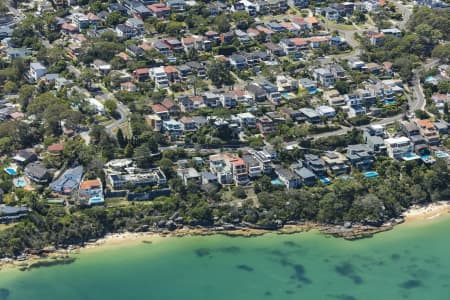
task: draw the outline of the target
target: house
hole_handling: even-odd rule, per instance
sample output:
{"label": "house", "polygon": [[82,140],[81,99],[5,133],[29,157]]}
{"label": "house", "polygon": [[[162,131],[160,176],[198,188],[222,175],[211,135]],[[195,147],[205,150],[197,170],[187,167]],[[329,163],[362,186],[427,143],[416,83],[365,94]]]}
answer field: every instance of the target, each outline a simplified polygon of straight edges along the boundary
{"label": "house", "polygon": [[102,60],[98,59],[95,59],[92,64],[93,68],[98,72],[103,75],[109,73],[111,70],[111,65]]}
{"label": "house", "polygon": [[240,124],[242,127],[246,127],[255,128],[256,126],[256,117],[252,114],[248,112],[244,112],[246,113],[241,113],[237,114],[237,118],[239,119]]}
{"label": "house", "polygon": [[323,68],[317,68],[319,69],[314,69],[313,73],[314,79],[315,79],[321,83],[325,88],[328,88],[334,85],[335,83],[335,79],[334,75],[330,72],[330,70]]}
{"label": "house", "polygon": [[219,100],[222,106],[223,107],[228,108],[232,108],[237,106],[237,102],[236,97],[234,93],[224,93],[219,96]]}
{"label": "house", "polygon": [[160,103],[165,107],[166,107],[170,115],[177,114],[180,112],[180,108],[177,103],[175,103],[172,99],[168,98],[166,98]]}
{"label": "house", "polygon": [[310,38],[309,39],[310,43],[310,47],[314,49],[317,48],[321,47],[322,45],[326,45],[329,43],[330,39],[329,37],[325,36],[314,36]]}
{"label": "house", "polygon": [[263,173],[262,167],[258,160],[252,155],[250,154],[247,154],[243,155],[242,159],[244,162],[250,178],[255,178],[260,177]]}
{"label": "house", "polygon": [[78,29],[79,30],[89,27],[90,23],[90,21],[87,16],[81,13],[76,13],[72,14],[72,22]]}
{"label": "house", "polygon": [[0,223],[8,223],[20,220],[22,218],[28,215],[29,211],[28,207],[23,206],[15,207],[17,206],[12,206],[0,205]]}
{"label": "house", "polygon": [[133,168],[105,169],[106,181],[108,186],[114,191],[133,189],[137,187],[144,187],[148,186],[159,187],[165,186],[167,184],[167,180],[165,175],[163,171],[159,168],[147,169],[141,169],[133,167]]}
{"label": "house", "polygon": [[175,120],[171,119],[169,120],[163,120],[163,128],[162,126],[163,131],[167,132],[173,137],[178,137],[182,135],[182,127],[181,123]]}
{"label": "house", "polygon": [[82,165],[77,167],[68,169],[57,179],[50,184],[50,189],[54,192],[65,195],[69,195],[73,192],[78,188],[82,178],[83,173],[83,169]]}
{"label": "house", "polygon": [[185,64],[192,70],[192,72],[200,78],[203,79],[207,79],[207,70],[200,62],[194,61],[190,61]]}
{"label": "house", "polygon": [[346,155],[351,165],[360,170],[369,170],[372,166],[374,159],[373,150],[366,144],[358,144],[356,145],[350,145],[348,146]]}
{"label": "house", "polygon": [[220,99],[220,95],[212,92],[205,92],[204,95],[203,100],[205,105],[209,107],[218,107]]}
{"label": "house", "polygon": [[159,103],[150,105],[151,109],[152,109],[153,113],[160,117],[163,120],[168,120],[169,118],[169,111],[166,107],[161,104],[157,104]]}
{"label": "house", "polygon": [[155,89],[161,88],[165,88],[169,87],[169,81],[164,69],[164,67],[154,67],[149,70],[150,78],[154,81],[155,85]]}
{"label": "house", "polygon": [[348,116],[351,118],[367,114],[366,108],[360,105],[351,105],[353,106],[349,106],[348,111]]}
{"label": "house", "polygon": [[201,183],[202,178],[200,174],[195,168],[190,167],[188,168],[182,168],[177,170],[177,174],[182,180],[184,184],[185,185],[187,185],[189,183]]}
{"label": "house", "polygon": [[388,156],[394,159],[399,159],[408,154],[412,153],[413,147],[412,149],[412,144],[409,138],[405,137],[397,137],[395,138],[389,138],[384,140]]}
{"label": "house", "polygon": [[382,33],[377,33],[375,34],[374,34],[370,37],[370,41],[371,45],[378,47],[380,47],[384,45],[384,34]]}
{"label": "house", "polygon": [[178,76],[181,79],[179,80],[185,81],[189,78],[187,77],[192,74],[192,70],[189,66],[185,65],[181,65],[176,67],[177,68]]}
{"label": "house", "polygon": [[277,75],[276,78],[276,82],[277,88],[279,92],[297,92],[298,88],[298,81],[295,79],[287,75]]}
{"label": "house", "polygon": [[388,35],[393,36],[399,38],[402,36],[402,31],[397,28],[391,28],[387,29],[381,29],[381,33],[385,35]]}
{"label": "house", "polygon": [[25,168],[24,172],[27,177],[32,181],[39,184],[44,184],[48,182],[51,178],[51,176],[48,170],[43,163],[39,162],[33,162],[28,164]]}
{"label": "house", "polygon": [[316,112],[322,117],[331,118],[335,117],[336,113],[335,109],[332,107],[323,105],[316,108]]}
{"label": "house", "polygon": [[56,155],[57,156],[61,154],[64,149],[64,143],[60,142],[62,143],[54,143],[48,146],[47,148],[47,152],[52,155]]}
{"label": "house", "polygon": [[288,3],[290,6],[294,6],[298,8],[307,8],[309,4],[309,0],[288,0]]}
{"label": "house", "polygon": [[90,206],[95,205],[99,205],[104,204],[103,186],[100,179],[93,179],[91,180],[85,180],[81,182],[78,191],[78,199],[81,203],[86,204]]}
{"label": "house", "polygon": [[159,52],[163,55],[167,57],[172,55],[172,51],[171,51],[169,46],[162,40],[159,39],[152,43],[153,48]]}
{"label": "house", "polygon": [[106,112],[104,105],[100,101],[95,98],[86,98],[85,100],[94,111],[99,115],[104,115]]}
{"label": "house", "polygon": [[323,160],[318,156],[313,154],[305,154],[304,157],[304,161],[303,165],[314,173],[319,176],[322,176],[326,174],[325,164]]}
{"label": "house", "polygon": [[181,129],[184,131],[193,131],[197,130],[197,128],[196,124],[192,118],[185,116],[183,116],[179,121],[181,125]]}
{"label": "house", "polygon": [[276,44],[272,43],[266,43],[262,45],[266,48],[268,54],[273,55],[271,56],[276,56],[281,57],[279,56],[284,56],[284,51],[282,47]]}
{"label": "house", "polygon": [[224,154],[217,154],[209,156],[209,167],[212,174],[214,174],[217,178],[217,182],[222,185],[227,184],[232,184],[233,182],[233,174],[232,174],[230,166],[226,164],[225,159],[226,161],[226,158]]}
{"label": "house", "polygon": [[445,135],[443,134],[448,134],[450,128],[449,123],[443,120],[439,120],[435,122],[434,121],[434,125],[438,133],[438,134]]}
{"label": "house", "polygon": [[149,5],[147,7],[151,12],[154,17],[159,18],[163,18],[169,16],[171,11],[171,8],[169,7],[164,3],[157,3]]}
{"label": "house", "polygon": [[284,55],[293,57],[296,55],[297,51],[297,47],[294,42],[289,39],[282,39],[279,43],[279,44],[283,50]]}
{"label": "house", "polygon": [[136,92],[137,90],[137,86],[133,83],[129,81],[128,82],[124,82],[120,84],[120,89],[121,91]]}
{"label": "house", "polygon": [[325,155],[321,157],[324,162],[326,167],[329,171],[331,173],[335,175],[340,175],[348,173],[349,169],[350,169],[348,165],[347,164],[348,160],[344,154],[334,151],[330,151],[325,153]]}
{"label": "house", "polygon": [[144,23],[142,20],[135,17],[131,18],[129,18],[125,23],[125,25],[130,27],[136,30],[138,32],[136,33],[141,33],[144,29]]}
{"label": "house", "polygon": [[301,185],[301,181],[300,177],[293,172],[287,169],[280,167],[276,167],[274,170],[275,174],[277,175],[279,180],[285,185],[287,189],[295,189],[300,187]]}
{"label": "house", "polygon": [[336,9],[329,7],[328,7],[324,9],[325,17],[329,20],[334,21],[336,22],[339,18],[340,17],[339,13]]}
{"label": "house", "polygon": [[333,90],[325,91],[323,95],[324,99],[328,102],[330,106],[343,106],[346,104],[345,99],[336,89],[331,89]]}
{"label": "house", "polygon": [[37,81],[47,73],[47,71],[46,67],[41,64],[43,63],[37,62],[30,64],[29,74],[31,79]]}
{"label": "house", "polygon": [[170,8],[172,12],[180,12],[184,11],[186,7],[186,3],[185,0],[167,0],[167,4]]}
{"label": "house", "polygon": [[261,87],[258,85],[254,83],[251,84],[245,87],[245,90],[248,95],[255,101],[259,102],[264,101],[267,99],[267,95],[265,90]]}
{"label": "house", "polygon": [[144,53],[145,52],[143,48],[133,44],[129,44],[131,45],[127,45],[126,50],[128,53],[134,57],[141,57]]}
{"label": "house", "polygon": [[173,53],[177,53],[180,54],[184,52],[184,47],[180,40],[179,40],[175,38],[165,38],[167,39],[163,39],[163,41],[169,48]]}
{"label": "house", "polygon": [[234,32],[236,37],[239,41],[241,43],[245,45],[249,44],[251,41],[250,36],[245,32],[241,30],[237,29]]}
{"label": "house", "polygon": [[308,28],[313,29],[317,29],[321,26],[320,25],[316,17],[310,16],[312,17],[306,17],[305,20],[308,25]]}
{"label": "house", "polygon": [[6,53],[7,58],[11,59],[15,59],[15,58],[28,56],[31,52],[30,50],[23,48],[7,48]]}
{"label": "house", "polygon": [[201,182],[203,185],[210,184],[216,184],[218,183],[218,179],[217,176],[210,172],[201,172],[200,174],[201,178]]}
{"label": "house", "polygon": [[150,75],[150,69],[148,68],[141,68],[133,71],[133,76],[136,80],[140,82],[144,81],[148,79]]}
{"label": "house", "polygon": [[137,31],[133,28],[124,24],[118,24],[115,29],[117,36],[122,38],[129,39],[133,37],[137,34]]}
{"label": "house", "polygon": [[145,118],[145,120],[149,127],[153,129],[153,131],[159,132],[162,131],[163,122],[160,116],[156,115],[147,115]]}
{"label": "house", "polygon": [[419,127],[420,133],[424,138],[429,146],[434,146],[439,145],[440,141],[439,133],[437,131],[433,123],[429,120],[417,120],[416,123]]}
{"label": "house", "polygon": [[13,158],[12,156],[12,160],[19,165],[24,166],[28,164],[37,160],[37,157],[35,153],[31,151],[25,149],[23,150],[19,150]]}
{"label": "house", "polygon": [[247,61],[245,57],[242,55],[234,54],[229,57],[229,61],[232,67],[236,69],[237,70],[243,70],[247,68]]}
{"label": "house", "polygon": [[408,137],[420,135],[420,130],[416,123],[415,122],[403,121],[401,123],[401,128],[403,133]]}
{"label": "house", "polygon": [[275,127],[274,122],[270,118],[266,116],[261,116],[263,117],[258,118],[257,123],[256,125],[259,130],[261,134],[266,135],[271,133],[275,131]]}
{"label": "house", "polygon": [[315,94],[317,90],[317,81],[309,79],[310,78],[302,78],[298,81],[300,87],[306,90],[311,94]]}
{"label": "house", "polygon": [[300,111],[300,113],[305,117],[308,122],[313,124],[321,122],[321,120],[320,116],[314,109],[310,108],[302,108],[298,110]]}
{"label": "house", "polygon": [[300,177],[301,183],[306,186],[312,186],[316,184],[317,182],[317,177],[312,171],[305,167],[300,163],[296,163],[298,164],[291,164],[290,168],[296,175]]}

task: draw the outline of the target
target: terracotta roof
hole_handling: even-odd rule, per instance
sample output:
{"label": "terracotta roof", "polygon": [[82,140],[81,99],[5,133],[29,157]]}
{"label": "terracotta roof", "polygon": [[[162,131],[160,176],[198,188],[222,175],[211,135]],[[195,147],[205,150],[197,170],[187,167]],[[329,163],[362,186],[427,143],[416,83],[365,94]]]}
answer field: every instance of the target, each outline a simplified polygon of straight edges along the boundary
{"label": "terracotta roof", "polygon": [[162,102],[161,104],[168,109],[170,109],[177,106],[177,105],[173,100],[169,98],[165,98]]}
{"label": "terracotta roof", "polygon": [[136,87],[136,85],[134,83],[130,82],[123,82],[125,83],[121,83],[121,87],[131,88],[132,87]]}
{"label": "terracotta roof", "polygon": [[167,73],[176,73],[179,71],[175,68],[177,67],[171,66],[164,66],[164,72]]}
{"label": "terracotta roof", "polygon": [[308,17],[307,16],[306,21],[312,24],[317,24],[318,22],[317,18],[313,17]]}
{"label": "terracotta roof", "polygon": [[291,38],[290,41],[294,43],[297,46],[303,45],[307,45],[308,43],[305,39],[301,38]]}
{"label": "terracotta roof", "polygon": [[165,5],[167,4],[163,3],[155,3],[157,4],[148,5],[147,8],[151,10],[153,12],[159,12],[170,11],[170,8]]}
{"label": "terracotta roof", "polygon": [[120,52],[117,56],[121,58],[126,61],[131,60],[130,56],[127,54],[123,52]]}
{"label": "terracotta roof", "polygon": [[287,29],[288,30],[296,29],[291,22],[281,22],[280,25],[281,26]]}
{"label": "terracotta roof", "polygon": [[66,23],[62,25],[61,28],[61,29],[69,31],[72,31],[73,32],[78,30],[76,26],[74,24],[68,23]]}
{"label": "terracotta roof", "polygon": [[101,184],[100,180],[96,179],[92,180],[88,180],[81,182],[79,190],[88,190],[92,188],[96,188],[101,186]]}
{"label": "terracotta roof", "polygon": [[218,35],[218,33],[214,31],[210,30],[206,32],[205,35],[210,36],[214,35]]}
{"label": "terracotta roof", "polygon": [[64,144],[62,143],[55,143],[51,145],[50,144],[47,148],[47,151],[52,152],[59,152],[63,151],[64,147]]}
{"label": "terracotta roof", "polygon": [[166,107],[161,104],[154,104],[150,105],[153,112],[156,113],[167,113],[168,111]]}
{"label": "terracotta roof", "polygon": [[136,69],[133,73],[137,75],[145,74],[147,73],[148,75],[149,71],[149,68],[139,68],[141,69]]}
{"label": "terracotta roof", "polygon": [[97,16],[94,14],[90,12],[90,13],[87,14],[87,18],[91,21],[100,21],[101,19]]}
{"label": "terracotta roof", "polygon": [[139,46],[139,47],[143,49],[145,51],[153,49],[153,47],[151,45],[144,43]]}
{"label": "terracotta roof", "polygon": [[299,25],[306,25],[307,23],[304,18],[302,18],[296,17],[292,19],[292,22],[295,23]]}
{"label": "terracotta roof", "polygon": [[183,37],[182,39],[182,43],[186,45],[192,44],[195,43],[195,42],[197,40],[192,37]]}
{"label": "terracotta roof", "polygon": [[269,34],[269,35],[274,33],[273,31],[265,27],[261,26],[257,26],[256,29],[261,32],[265,34]]}
{"label": "terracotta roof", "polygon": [[190,123],[194,122],[192,118],[185,116],[183,116],[179,121],[183,123]]}
{"label": "terracotta roof", "polygon": [[324,42],[329,40],[329,37],[319,36],[314,36],[310,38],[310,41],[313,42]]}

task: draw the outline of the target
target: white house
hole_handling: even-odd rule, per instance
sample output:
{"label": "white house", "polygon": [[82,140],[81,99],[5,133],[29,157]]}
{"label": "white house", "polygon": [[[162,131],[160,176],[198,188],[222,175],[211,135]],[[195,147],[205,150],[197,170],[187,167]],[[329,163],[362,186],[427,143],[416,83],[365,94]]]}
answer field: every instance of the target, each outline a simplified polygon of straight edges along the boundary
{"label": "white house", "polygon": [[85,99],[91,106],[95,108],[96,112],[101,115],[104,114],[105,114],[105,108],[103,104],[101,102],[94,98],[89,98]]}
{"label": "white house", "polygon": [[409,138],[405,137],[398,137],[396,138],[389,138],[384,140],[385,145],[387,149],[387,153],[389,157],[396,159],[399,159],[407,154],[411,153],[413,149],[412,144]]}
{"label": "white house", "polygon": [[33,80],[38,80],[42,77],[47,73],[46,67],[41,64],[40,62],[35,62],[37,63],[31,63],[29,72],[30,76]]}

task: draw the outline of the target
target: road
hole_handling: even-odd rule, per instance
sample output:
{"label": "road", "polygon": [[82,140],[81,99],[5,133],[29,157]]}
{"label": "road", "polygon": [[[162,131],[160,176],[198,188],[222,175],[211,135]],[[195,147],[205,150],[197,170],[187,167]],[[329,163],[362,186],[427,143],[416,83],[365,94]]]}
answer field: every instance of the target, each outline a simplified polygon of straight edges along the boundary
{"label": "road", "polygon": [[392,1],[398,10],[399,11],[400,11],[403,17],[402,21],[398,22],[397,24],[400,30],[401,28],[402,30],[406,28],[406,25],[409,20],[412,14],[412,10],[408,9],[407,7],[398,1]]}
{"label": "road", "polygon": [[123,123],[128,122],[128,117],[130,113],[130,112],[127,106],[125,106],[122,102],[118,101],[112,93],[102,84],[97,86],[102,90],[102,91],[107,98],[116,101],[117,105],[117,111],[120,117],[116,120],[106,126],[105,127],[106,131],[111,135],[114,133],[115,129],[119,128]]}

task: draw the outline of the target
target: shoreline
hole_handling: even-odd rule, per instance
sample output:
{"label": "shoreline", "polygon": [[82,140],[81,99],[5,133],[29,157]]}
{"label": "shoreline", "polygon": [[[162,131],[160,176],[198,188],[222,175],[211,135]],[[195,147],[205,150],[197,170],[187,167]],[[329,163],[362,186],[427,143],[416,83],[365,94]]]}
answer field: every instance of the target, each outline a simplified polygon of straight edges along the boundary
{"label": "shoreline", "polygon": [[83,246],[71,246],[66,249],[59,249],[48,252],[42,255],[30,255],[27,260],[22,261],[10,259],[4,259],[0,260],[0,272],[11,270],[27,271],[36,268],[47,267],[55,265],[72,263],[77,259],[75,255],[92,251],[99,251],[109,248],[126,247],[130,247],[145,243],[150,244],[159,242],[166,238],[182,237],[187,236],[206,236],[219,234],[234,237],[254,237],[272,233],[273,234],[292,234],[316,230],[323,234],[330,235],[348,240],[355,240],[370,237],[377,233],[391,230],[397,225],[402,223],[409,224],[413,224],[422,221],[430,221],[450,213],[450,201],[439,201],[425,205],[417,205],[412,207],[401,214],[401,219],[386,223],[378,227],[361,225],[354,225],[349,228],[342,226],[307,223],[285,225],[281,228],[273,230],[250,228],[242,228],[231,230],[226,230],[222,228],[193,228],[185,227],[172,231],[163,230],[134,233],[130,232],[109,234],[104,237],[92,242],[87,243]]}

